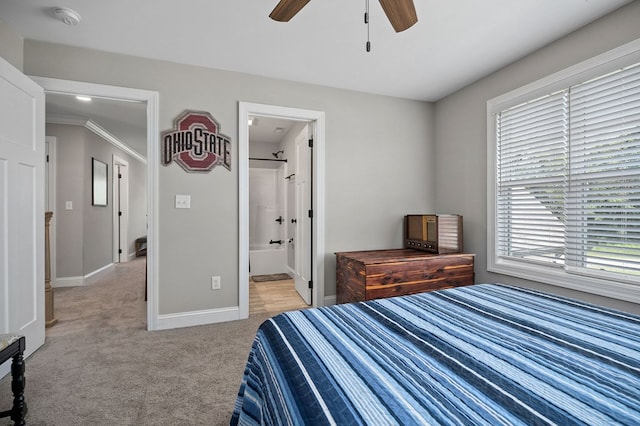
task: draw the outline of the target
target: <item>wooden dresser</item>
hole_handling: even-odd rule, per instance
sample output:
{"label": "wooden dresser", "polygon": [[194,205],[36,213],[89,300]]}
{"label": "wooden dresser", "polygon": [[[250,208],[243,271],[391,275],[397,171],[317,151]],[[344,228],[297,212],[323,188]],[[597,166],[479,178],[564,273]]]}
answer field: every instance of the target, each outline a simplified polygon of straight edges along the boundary
{"label": "wooden dresser", "polygon": [[411,294],[440,289],[474,284],[474,254],[433,254],[411,249],[393,249],[389,250],[377,250],[336,253],[337,264],[336,269],[336,281],[337,303],[346,303]]}

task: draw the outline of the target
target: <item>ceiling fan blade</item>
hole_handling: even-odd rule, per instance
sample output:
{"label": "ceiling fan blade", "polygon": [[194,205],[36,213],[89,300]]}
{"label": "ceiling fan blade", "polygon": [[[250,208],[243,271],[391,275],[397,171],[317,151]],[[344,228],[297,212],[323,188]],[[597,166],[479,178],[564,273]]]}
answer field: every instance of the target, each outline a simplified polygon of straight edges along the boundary
{"label": "ceiling fan blade", "polygon": [[379,0],[382,6],[384,11],[396,32],[404,31],[414,25],[418,20],[413,0]]}
{"label": "ceiling fan blade", "polygon": [[283,22],[287,22],[297,14],[310,0],[281,0],[276,6],[270,14],[270,18],[276,21]]}

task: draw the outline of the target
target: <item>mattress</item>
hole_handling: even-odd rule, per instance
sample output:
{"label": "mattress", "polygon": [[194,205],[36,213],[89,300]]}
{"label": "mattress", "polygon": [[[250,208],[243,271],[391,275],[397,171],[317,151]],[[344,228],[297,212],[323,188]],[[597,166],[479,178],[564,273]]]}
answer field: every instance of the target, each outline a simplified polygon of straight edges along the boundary
{"label": "mattress", "polygon": [[588,425],[640,424],[640,317],[541,292],[498,284],[480,284],[413,295],[283,313],[264,322],[258,330],[252,346],[232,416],[231,424],[253,425],[314,424],[336,424],[523,425],[545,424]]}

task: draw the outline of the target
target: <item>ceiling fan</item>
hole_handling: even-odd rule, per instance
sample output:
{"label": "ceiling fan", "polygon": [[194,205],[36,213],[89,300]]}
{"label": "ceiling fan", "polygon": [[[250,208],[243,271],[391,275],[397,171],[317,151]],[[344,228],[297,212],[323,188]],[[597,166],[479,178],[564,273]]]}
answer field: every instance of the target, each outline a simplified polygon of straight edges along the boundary
{"label": "ceiling fan", "polygon": [[[379,0],[388,19],[397,33],[403,31],[414,25],[418,20],[413,0]],[[310,0],[280,0],[269,16],[274,20],[282,22],[287,22],[297,14]]]}

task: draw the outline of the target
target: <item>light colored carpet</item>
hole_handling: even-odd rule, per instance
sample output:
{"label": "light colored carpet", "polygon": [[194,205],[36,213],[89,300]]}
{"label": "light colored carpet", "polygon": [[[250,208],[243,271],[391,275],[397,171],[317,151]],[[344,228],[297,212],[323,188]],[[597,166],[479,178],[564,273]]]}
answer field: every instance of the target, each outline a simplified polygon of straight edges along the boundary
{"label": "light colored carpet", "polygon": [[[172,330],[147,332],[145,323],[144,280],[144,258],[116,266],[107,277],[87,286],[55,289],[55,313],[58,323],[48,330],[45,344],[26,361],[26,398],[29,410],[26,419],[28,425],[219,425],[228,424],[250,347],[258,326],[267,318],[278,313],[278,309],[264,305],[259,292],[252,295],[252,314],[248,320]],[[11,401],[10,376],[0,379],[0,410],[8,409]],[[10,425],[10,420],[0,418],[0,425]],[[298,307],[305,306],[298,300]]]}

